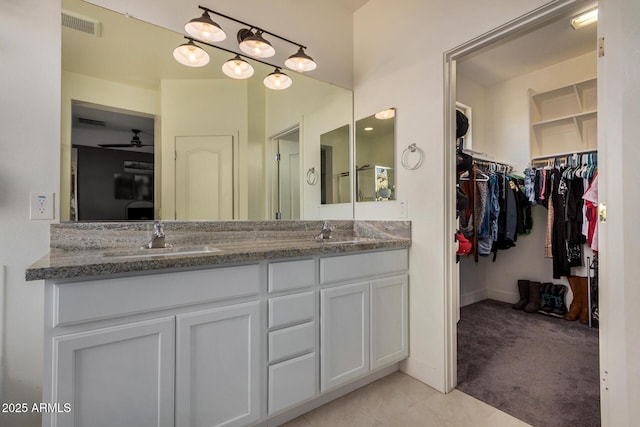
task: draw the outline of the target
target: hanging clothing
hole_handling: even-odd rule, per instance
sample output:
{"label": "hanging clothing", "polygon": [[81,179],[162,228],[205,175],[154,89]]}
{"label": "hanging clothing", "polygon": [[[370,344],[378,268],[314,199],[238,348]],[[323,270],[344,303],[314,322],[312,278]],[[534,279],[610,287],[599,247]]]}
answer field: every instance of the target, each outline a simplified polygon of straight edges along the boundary
{"label": "hanging clothing", "polygon": [[557,168],[550,171],[551,177],[551,183],[552,201],[554,214],[553,227],[552,251],[553,263],[553,278],[558,279],[563,276],[569,276],[571,272],[568,259],[567,250],[567,237],[565,221],[565,206],[566,184],[563,184],[561,173]]}
{"label": "hanging clothing", "polygon": [[587,240],[591,249],[597,252],[598,248],[598,179],[597,172],[596,170],[593,180],[583,196],[583,198],[586,202],[587,219],[589,224]]}

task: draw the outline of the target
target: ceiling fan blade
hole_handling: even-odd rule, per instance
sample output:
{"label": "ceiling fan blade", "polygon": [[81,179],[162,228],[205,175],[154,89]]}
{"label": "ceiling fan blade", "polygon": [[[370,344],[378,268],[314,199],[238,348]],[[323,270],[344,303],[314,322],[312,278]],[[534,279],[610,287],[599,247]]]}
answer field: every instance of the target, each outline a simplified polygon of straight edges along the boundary
{"label": "ceiling fan blade", "polygon": [[108,148],[114,148],[123,147],[121,148],[128,147],[136,147],[136,145],[130,144],[99,144],[98,143],[99,147]]}

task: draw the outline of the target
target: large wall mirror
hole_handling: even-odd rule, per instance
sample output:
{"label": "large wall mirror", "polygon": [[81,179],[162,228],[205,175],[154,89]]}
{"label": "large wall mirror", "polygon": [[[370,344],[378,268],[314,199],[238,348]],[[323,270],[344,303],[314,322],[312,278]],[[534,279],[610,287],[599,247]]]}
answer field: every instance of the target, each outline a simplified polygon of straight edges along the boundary
{"label": "large wall mirror", "polygon": [[[61,219],[82,221],[160,219],[199,220],[267,220],[286,215],[288,219],[351,219],[353,215],[350,192],[352,178],[348,176],[334,188],[331,199],[341,210],[322,203],[320,185],[310,185],[305,180],[305,171],[311,168],[321,169],[322,137],[353,122],[353,99],[351,91],[287,70],[294,83],[287,90],[275,91],[265,88],[262,81],[274,68],[250,60],[256,72],[250,79],[240,80],[228,78],[220,68],[233,54],[204,46],[211,58],[208,65],[200,68],[186,67],[173,60],[172,49],[185,42],[183,35],[79,0],[63,0],[62,56],[61,177],[60,199]],[[333,168],[348,173],[348,163],[344,164],[336,149]],[[78,20],[95,24],[99,34],[75,27]],[[287,159],[287,165],[278,164],[275,158]]]}
{"label": "large wall mirror", "polygon": [[321,165],[320,175],[321,195],[321,204],[349,203],[352,201],[351,192],[352,189],[350,177],[351,175],[349,167],[350,163],[350,153],[351,127],[347,124],[326,133],[320,135]]}
{"label": "large wall mirror", "polygon": [[395,200],[396,187],[394,170],[395,160],[395,108],[390,108],[356,121],[355,174],[356,202],[382,201]]}

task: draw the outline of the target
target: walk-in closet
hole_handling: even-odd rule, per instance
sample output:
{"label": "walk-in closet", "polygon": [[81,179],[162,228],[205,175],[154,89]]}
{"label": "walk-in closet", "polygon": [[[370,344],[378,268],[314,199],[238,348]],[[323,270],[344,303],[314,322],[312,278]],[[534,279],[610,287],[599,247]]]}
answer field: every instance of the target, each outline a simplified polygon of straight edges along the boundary
{"label": "walk-in closet", "polygon": [[598,8],[596,4],[583,3],[575,10],[459,59],[456,65],[457,148],[457,199],[460,319],[458,323],[458,389],[535,426],[600,426],[598,343],[598,223],[602,214],[598,202],[597,61],[598,55],[597,22],[574,30],[571,22],[579,13]]}

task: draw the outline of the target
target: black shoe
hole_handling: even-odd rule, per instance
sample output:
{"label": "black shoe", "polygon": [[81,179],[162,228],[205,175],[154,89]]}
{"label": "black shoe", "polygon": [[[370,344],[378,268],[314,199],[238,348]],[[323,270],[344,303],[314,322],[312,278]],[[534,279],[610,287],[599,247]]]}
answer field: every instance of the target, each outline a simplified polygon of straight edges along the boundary
{"label": "black shoe", "polygon": [[529,284],[529,300],[528,304],[524,307],[524,311],[528,313],[534,313],[541,309],[541,304],[540,282],[536,282],[530,281]]}
{"label": "black shoe", "polygon": [[512,305],[512,308],[518,310],[523,310],[527,304],[529,300],[529,280],[518,280],[518,287],[520,299],[517,303]]}
{"label": "black shoe", "polygon": [[551,291],[553,284],[548,282],[540,284],[540,288],[541,298],[541,303],[542,307],[539,311],[545,314],[550,314],[555,307],[555,301]]}
{"label": "black shoe", "polygon": [[554,284],[551,289],[551,293],[554,300],[554,307],[552,311],[555,315],[559,316],[563,316],[567,313],[567,309],[565,301],[565,297],[567,290],[566,286],[559,284]]}

